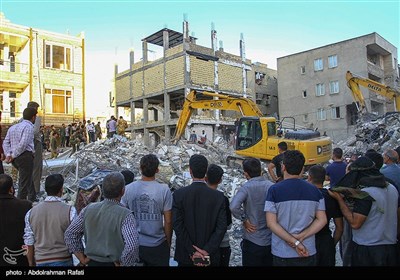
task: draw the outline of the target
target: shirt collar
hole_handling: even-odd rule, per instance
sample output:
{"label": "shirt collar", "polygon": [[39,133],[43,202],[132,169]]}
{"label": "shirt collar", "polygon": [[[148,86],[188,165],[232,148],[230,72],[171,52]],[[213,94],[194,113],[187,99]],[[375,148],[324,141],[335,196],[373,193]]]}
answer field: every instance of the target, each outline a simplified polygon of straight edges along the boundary
{"label": "shirt collar", "polygon": [[60,197],[56,196],[47,196],[44,201],[58,201],[62,202],[64,200]]}

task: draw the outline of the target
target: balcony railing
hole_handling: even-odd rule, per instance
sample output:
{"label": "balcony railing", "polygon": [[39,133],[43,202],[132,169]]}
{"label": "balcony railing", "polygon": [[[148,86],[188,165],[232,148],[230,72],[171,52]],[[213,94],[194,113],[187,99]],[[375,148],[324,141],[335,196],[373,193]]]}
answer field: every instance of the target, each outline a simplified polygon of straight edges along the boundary
{"label": "balcony railing", "polygon": [[25,74],[29,72],[29,64],[23,63],[15,62],[0,60],[0,71],[11,72],[21,73]]}

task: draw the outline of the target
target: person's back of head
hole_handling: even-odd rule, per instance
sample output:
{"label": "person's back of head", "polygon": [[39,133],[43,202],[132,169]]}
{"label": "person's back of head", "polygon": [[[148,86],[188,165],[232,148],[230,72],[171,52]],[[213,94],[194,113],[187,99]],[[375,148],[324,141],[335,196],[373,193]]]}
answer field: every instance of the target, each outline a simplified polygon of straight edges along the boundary
{"label": "person's back of head", "polygon": [[247,173],[250,178],[261,176],[261,164],[260,160],[253,158],[248,158],[244,160],[242,164],[243,168],[243,171]]}
{"label": "person's back of head", "polygon": [[124,177],[125,185],[127,185],[133,182],[134,180],[134,173],[131,171],[127,169],[123,170],[122,169],[121,173]]}
{"label": "person's back of head", "polygon": [[195,154],[190,157],[189,163],[189,167],[191,171],[193,178],[197,178],[200,179],[205,177],[207,170],[208,165],[208,161],[206,157],[202,155]]}
{"label": "person's back of head", "polygon": [[207,173],[207,182],[212,186],[217,185],[220,183],[224,172],[222,168],[219,166],[215,164],[211,164],[208,166]]}
{"label": "person's back of head", "polygon": [[125,182],[124,176],[119,172],[112,172],[104,177],[102,185],[104,197],[108,199],[116,199],[122,196],[124,192]]}
{"label": "person's back of head", "polygon": [[384,158],[386,155],[386,158],[390,160],[393,163],[397,163],[399,159],[398,155],[396,151],[392,149],[388,149],[388,150],[384,152]]}
{"label": "person's back of head", "polygon": [[149,154],[144,156],[143,156],[140,161],[140,169],[143,176],[148,177],[154,177],[158,170],[159,164],[159,159],[153,154]]}
{"label": "person's back of head", "polygon": [[304,156],[300,151],[296,150],[289,150],[284,153],[283,162],[283,164],[285,167],[287,173],[291,175],[300,175],[304,166],[305,161],[305,157]]}
{"label": "person's back of head", "polygon": [[394,150],[397,152],[399,158],[400,160],[400,146],[399,146]]}
{"label": "person's back of head", "polygon": [[282,141],[283,142],[279,142],[278,145],[278,149],[282,151],[283,152],[287,151],[288,147],[286,142]]}
{"label": "person's back of head", "polygon": [[40,106],[37,102],[31,101],[29,103],[28,101],[27,108],[33,108],[37,110],[38,110],[38,109]]}
{"label": "person's back of head", "polygon": [[52,174],[48,176],[47,176],[45,180],[45,190],[48,196],[57,196],[63,188],[64,180],[63,176],[60,174]]}
{"label": "person's back of head", "polygon": [[26,120],[30,120],[35,116],[37,115],[37,111],[36,109],[31,107],[28,107],[24,109],[23,114],[23,119]]}
{"label": "person's back of head", "polygon": [[310,180],[312,184],[317,185],[323,185],[324,180],[325,182],[326,171],[324,167],[320,165],[313,165],[308,171],[308,175]]}
{"label": "person's back of head", "polygon": [[6,174],[0,174],[0,194],[4,195],[5,194],[9,194],[11,189],[13,186],[13,182],[12,177]]}
{"label": "person's back of head", "polygon": [[333,151],[333,153],[332,153],[335,159],[339,160],[342,159],[343,154],[343,150],[340,148],[334,148]]}
{"label": "person's back of head", "polygon": [[374,150],[375,151],[367,151],[365,155],[365,157],[369,158],[370,159],[375,163],[375,167],[378,169],[380,169],[383,165],[383,156],[379,153]]}

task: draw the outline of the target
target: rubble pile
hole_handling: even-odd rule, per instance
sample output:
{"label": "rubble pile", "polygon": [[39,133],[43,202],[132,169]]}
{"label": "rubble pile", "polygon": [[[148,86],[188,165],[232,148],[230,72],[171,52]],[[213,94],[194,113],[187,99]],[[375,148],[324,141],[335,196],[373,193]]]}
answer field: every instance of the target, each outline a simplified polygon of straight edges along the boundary
{"label": "rubble pile", "polygon": [[381,153],[388,149],[392,148],[393,149],[400,145],[400,113],[392,113],[371,121],[359,122],[355,130],[355,136],[349,138],[343,141],[338,142],[335,146],[342,148],[345,157],[350,157],[355,154],[360,155],[365,153],[369,149],[373,149]]}

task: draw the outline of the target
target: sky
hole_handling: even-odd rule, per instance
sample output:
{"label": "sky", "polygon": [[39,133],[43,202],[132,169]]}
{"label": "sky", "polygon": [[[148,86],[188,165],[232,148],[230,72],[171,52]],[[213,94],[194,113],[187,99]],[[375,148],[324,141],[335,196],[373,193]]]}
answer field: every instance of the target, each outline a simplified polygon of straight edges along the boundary
{"label": "sky", "polygon": [[[355,1],[350,0],[288,1],[262,1],[186,0],[174,1],[160,0],[156,1],[122,0],[109,1],[47,0],[40,1],[28,0],[0,0],[0,9],[12,23],[65,34],[76,35],[84,30],[86,49],[86,105],[87,115],[94,117],[98,114],[106,114],[106,107],[114,71],[114,64],[118,63],[119,73],[129,68],[129,49],[133,48],[135,52],[135,61],[139,61],[142,56],[140,40],[165,27],[181,32],[184,15],[189,22],[189,33],[198,38],[197,44],[211,47],[210,30],[213,23],[217,32],[217,40],[223,40],[224,51],[239,55],[239,41],[242,32],[244,37],[246,48],[246,57],[252,60],[268,64],[269,68],[276,69],[276,58],[376,32],[399,49],[400,31],[400,0]],[[149,45],[149,59],[155,59],[161,56],[160,47]]]}

